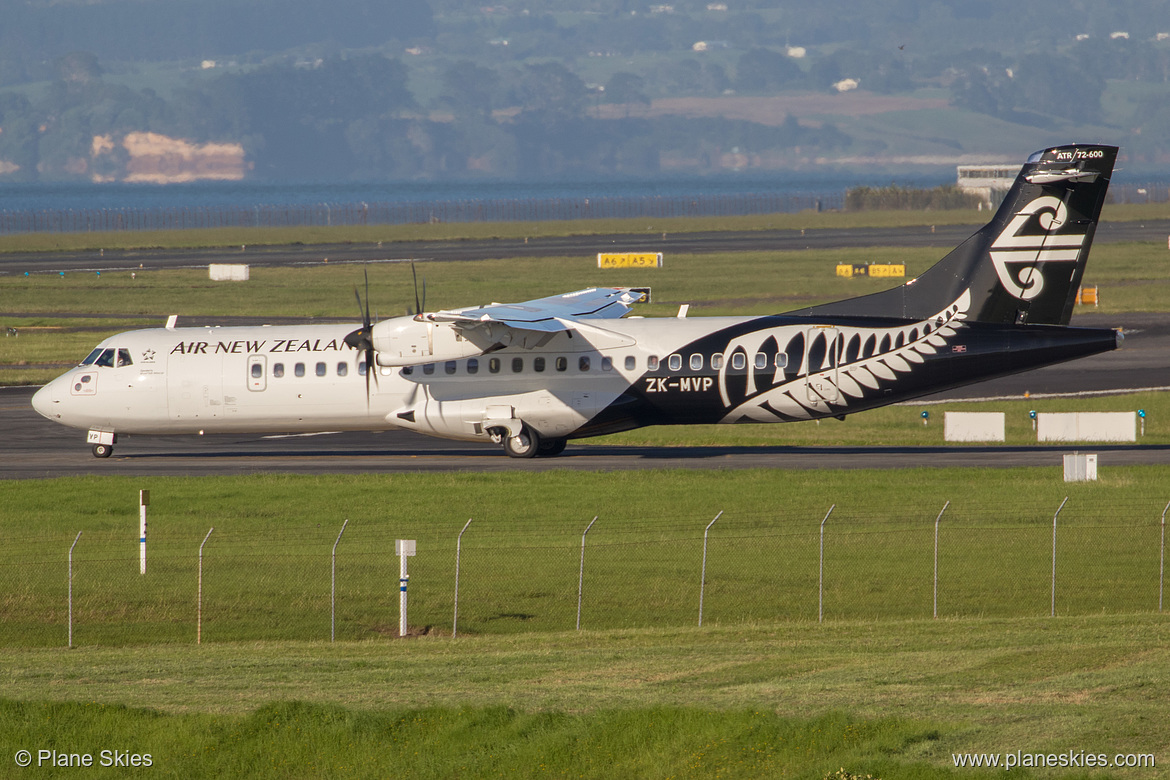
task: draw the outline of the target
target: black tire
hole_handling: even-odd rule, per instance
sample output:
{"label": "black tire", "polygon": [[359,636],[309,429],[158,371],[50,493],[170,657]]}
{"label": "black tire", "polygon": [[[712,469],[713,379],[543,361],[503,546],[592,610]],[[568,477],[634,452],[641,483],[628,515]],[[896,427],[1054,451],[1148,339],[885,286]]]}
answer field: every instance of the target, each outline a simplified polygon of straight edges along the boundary
{"label": "black tire", "polygon": [[509,457],[526,459],[535,457],[541,446],[541,438],[539,434],[525,425],[519,435],[514,437],[505,437],[503,444],[505,451]]}
{"label": "black tire", "polygon": [[99,458],[107,458],[111,456],[113,451],[112,445],[104,444],[95,444],[92,448],[93,456]]}
{"label": "black tire", "polygon": [[561,454],[565,449],[567,445],[567,438],[553,438],[542,441],[538,449],[537,457],[554,457]]}

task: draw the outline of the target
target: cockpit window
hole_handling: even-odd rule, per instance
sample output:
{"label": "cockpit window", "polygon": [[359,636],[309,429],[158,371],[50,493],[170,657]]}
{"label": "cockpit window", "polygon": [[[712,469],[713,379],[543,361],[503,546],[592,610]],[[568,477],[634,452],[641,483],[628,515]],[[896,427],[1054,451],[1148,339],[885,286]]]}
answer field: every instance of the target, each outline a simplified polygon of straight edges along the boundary
{"label": "cockpit window", "polygon": [[97,359],[96,361],[96,365],[102,367],[113,367],[115,358],[115,350],[111,348],[112,349],[105,349]]}
{"label": "cockpit window", "polygon": [[117,367],[129,366],[133,364],[133,362],[129,349],[118,349],[117,360]]}
{"label": "cockpit window", "polygon": [[103,350],[99,347],[94,349],[79,365],[90,365],[94,363],[102,353]]}

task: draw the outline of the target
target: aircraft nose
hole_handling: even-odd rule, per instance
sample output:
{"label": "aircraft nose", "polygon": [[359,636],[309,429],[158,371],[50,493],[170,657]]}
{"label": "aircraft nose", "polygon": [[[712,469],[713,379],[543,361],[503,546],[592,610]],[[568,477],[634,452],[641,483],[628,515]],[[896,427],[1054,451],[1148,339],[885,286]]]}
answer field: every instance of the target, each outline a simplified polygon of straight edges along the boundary
{"label": "aircraft nose", "polygon": [[56,381],[52,381],[44,386],[34,394],[31,401],[33,408],[41,415],[47,418],[52,418],[54,413],[53,408]]}

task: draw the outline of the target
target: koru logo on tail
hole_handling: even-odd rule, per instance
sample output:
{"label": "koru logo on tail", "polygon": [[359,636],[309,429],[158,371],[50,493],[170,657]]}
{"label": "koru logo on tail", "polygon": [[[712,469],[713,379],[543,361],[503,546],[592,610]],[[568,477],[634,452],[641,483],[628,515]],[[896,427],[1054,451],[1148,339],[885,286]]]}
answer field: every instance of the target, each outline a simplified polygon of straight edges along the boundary
{"label": "koru logo on tail", "polygon": [[[1068,218],[1068,208],[1058,197],[1044,196],[1034,200],[1017,213],[992,244],[990,254],[1000,282],[1011,295],[1022,300],[1031,300],[1037,297],[1045,286],[1043,276],[1036,266],[1040,263],[1063,262],[1076,262],[1086,238],[1086,233],[1057,234]],[[1041,232],[1034,232],[1037,226]]]}

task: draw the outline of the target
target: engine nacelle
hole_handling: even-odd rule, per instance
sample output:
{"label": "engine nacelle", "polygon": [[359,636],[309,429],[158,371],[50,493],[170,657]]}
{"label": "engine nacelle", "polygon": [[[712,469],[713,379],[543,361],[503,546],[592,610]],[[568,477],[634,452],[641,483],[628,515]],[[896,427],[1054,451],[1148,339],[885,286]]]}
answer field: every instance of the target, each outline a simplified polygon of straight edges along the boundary
{"label": "engine nacelle", "polygon": [[376,362],[381,366],[393,367],[474,357],[483,354],[494,343],[481,338],[474,341],[450,324],[423,321],[411,316],[403,316],[378,322],[372,328],[372,343],[376,353]]}

